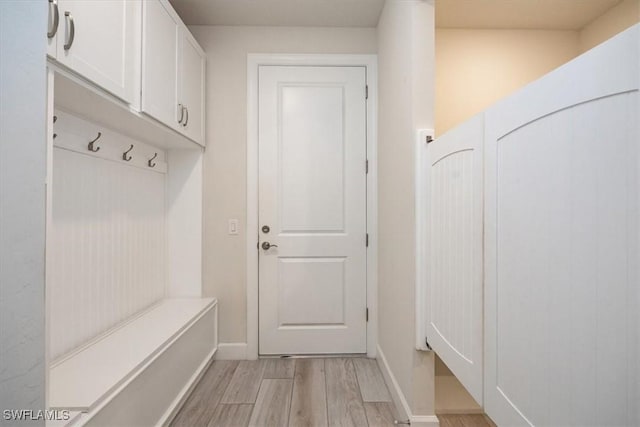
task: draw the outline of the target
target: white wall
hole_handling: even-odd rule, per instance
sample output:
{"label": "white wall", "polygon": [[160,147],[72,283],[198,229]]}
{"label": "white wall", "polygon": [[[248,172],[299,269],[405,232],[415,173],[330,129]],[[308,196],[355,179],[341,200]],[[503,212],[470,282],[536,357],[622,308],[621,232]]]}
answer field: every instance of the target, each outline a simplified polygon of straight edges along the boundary
{"label": "white wall", "polygon": [[0,425],[44,425],[43,422],[18,422],[5,420],[2,412],[6,409],[45,409],[45,325],[44,321],[45,201],[46,151],[46,45],[44,33],[47,23],[47,2],[1,1],[0,6],[0,284]]}
{"label": "white wall", "polygon": [[436,29],[436,133],[440,135],[478,113],[484,110],[500,99],[576,57],[579,53],[579,34],[575,31],[519,30],[453,29]]}
{"label": "white wall", "polygon": [[579,48],[580,54],[603,42],[640,21],[640,0],[623,0],[604,14],[593,21],[580,30],[579,35]]}
{"label": "white wall", "polygon": [[379,347],[407,402],[413,415],[432,415],[434,411],[433,354],[415,351],[415,339],[415,272],[414,131],[418,127],[433,128],[433,116],[434,37],[433,30],[434,8],[432,1],[406,0],[387,0],[378,25],[379,77],[379,144],[378,148],[379,178]]}
{"label": "white wall", "polygon": [[[246,342],[246,181],[247,75],[247,53],[376,53],[376,29],[368,28],[313,28],[193,26],[189,28],[207,54],[207,105],[206,128],[207,145],[204,158],[204,226],[203,249],[203,288],[205,296],[215,296],[220,301],[220,342],[225,343]],[[231,218],[238,218],[240,223],[240,233],[232,236],[227,234],[227,221]]]}

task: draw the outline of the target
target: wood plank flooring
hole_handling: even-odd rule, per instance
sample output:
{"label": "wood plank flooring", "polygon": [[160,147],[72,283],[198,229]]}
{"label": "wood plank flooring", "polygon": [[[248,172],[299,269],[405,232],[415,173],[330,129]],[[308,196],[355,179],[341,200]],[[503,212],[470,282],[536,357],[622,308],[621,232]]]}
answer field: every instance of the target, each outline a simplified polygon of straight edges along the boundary
{"label": "wood plank flooring", "polygon": [[437,415],[440,422],[440,427],[497,427],[490,418],[483,414],[453,414],[451,415]]}
{"label": "wood plank flooring", "polygon": [[[214,361],[204,375],[172,422],[172,427],[245,427],[249,426],[270,427],[327,427],[332,426],[392,427],[398,416],[380,371],[375,360],[360,358],[328,358],[324,359],[263,359],[255,361]],[[471,415],[438,415],[441,427],[496,427],[485,414]]]}
{"label": "wood plank flooring", "polygon": [[376,362],[366,358],[329,358],[325,359],[263,359],[255,361],[214,361],[170,425],[177,427],[188,426],[220,427],[273,426],[314,427],[319,426],[392,427],[397,416],[388,391]]}

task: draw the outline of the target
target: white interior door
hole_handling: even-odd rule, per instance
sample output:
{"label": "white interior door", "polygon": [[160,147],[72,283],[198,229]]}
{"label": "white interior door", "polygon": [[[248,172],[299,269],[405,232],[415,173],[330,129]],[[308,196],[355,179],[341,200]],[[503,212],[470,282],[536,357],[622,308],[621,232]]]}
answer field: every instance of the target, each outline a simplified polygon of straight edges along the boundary
{"label": "white interior door", "polygon": [[364,67],[329,67],[261,66],[259,70],[259,229],[259,353],[267,354],[366,353],[366,99],[365,94],[366,76]]}
{"label": "white interior door", "polygon": [[426,153],[426,210],[425,250],[427,322],[426,332],[429,344],[456,376],[478,403],[482,405],[483,395],[483,205],[482,195],[483,171],[483,116],[479,115],[452,130],[429,144]]}

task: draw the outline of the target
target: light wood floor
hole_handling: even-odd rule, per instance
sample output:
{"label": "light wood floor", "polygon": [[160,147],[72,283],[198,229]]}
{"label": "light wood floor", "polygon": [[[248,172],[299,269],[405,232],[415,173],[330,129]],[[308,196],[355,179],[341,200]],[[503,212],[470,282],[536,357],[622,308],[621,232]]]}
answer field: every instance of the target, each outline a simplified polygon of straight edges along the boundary
{"label": "light wood floor", "polygon": [[[172,427],[244,427],[248,426],[299,427],[343,426],[366,427],[392,427],[398,416],[380,371],[375,360],[362,358],[328,358],[324,359],[263,359],[255,361],[214,361],[195,388],[171,424]],[[439,415],[441,427],[496,427],[483,415]]]}
{"label": "light wood floor", "polygon": [[469,414],[467,415],[438,415],[440,423],[440,427],[496,427],[490,418],[483,414]]}
{"label": "light wood floor", "polygon": [[329,358],[325,359],[263,359],[255,361],[214,361],[172,423],[174,427],[271,426],[277,427],[292,426],[394,426],[396,412],[380,371],[375,360],[360,358]]}

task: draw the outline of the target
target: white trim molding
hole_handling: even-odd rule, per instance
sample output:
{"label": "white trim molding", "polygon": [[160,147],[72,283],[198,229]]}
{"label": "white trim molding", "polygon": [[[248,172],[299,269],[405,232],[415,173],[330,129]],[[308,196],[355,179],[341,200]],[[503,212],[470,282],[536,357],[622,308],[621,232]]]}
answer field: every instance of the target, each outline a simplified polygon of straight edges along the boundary
{"label": "white trim molding", "polygon": [[391,394],[392,399],[401,419],[397,421],[409,421],[411,426],[416,427],[439,427],[439,421],[436,415],[414,415],[408,402],[389,366],[387,361],[380,347],[377,347],[377,361],[384,378],[386,384]]}
{"label": "white trim molding", "polygon": [[434,129],[417,129],[416,134],[415,157],[415,209],[416,231],[416,270],[415,293],[416,349],[423,351],[430,351],[426,344],[426,329],[429,315],[426,311],[429,308],[426,294],[427,278],[425,266],[423,261],[427,252],[427,241],[424,234],[427,227],[427,211],[428,197],[427,186],[428,182],[427,171],[428,160],[427,145],[427,137],[435,138]]}
{"label": "white trim molding", "polygon": [[367,119],[367,156],[369,163],[369,172],[367,176],[367,231],[369,235],[369,245],[367,253],[367,304],[369,311],[369,321],[367,325],[367,356],[376,358],[377,344],[377,170],[377,55],[326,54],[249,54],[247,60],[247,222],[247,272],[247,336],[246,359],[257,359],[259,354],[258,343],[258,254],[256,249],[258,226],[258,70],[261,65],[333,66],[362,66],[366,68],[368,90]]}

